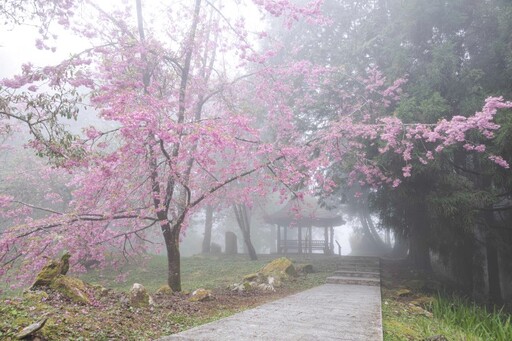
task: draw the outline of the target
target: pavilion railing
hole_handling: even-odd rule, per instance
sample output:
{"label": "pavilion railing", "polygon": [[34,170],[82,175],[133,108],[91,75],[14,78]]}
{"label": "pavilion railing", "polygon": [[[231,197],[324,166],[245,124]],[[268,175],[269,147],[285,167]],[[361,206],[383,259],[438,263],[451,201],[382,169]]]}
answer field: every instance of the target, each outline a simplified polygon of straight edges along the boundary
{"label": "pavilion railing", "polygon": [[330,250],[329,245],[325,240],[301,240],[300,244],[298,240],[280,240],[278,247],[278,253],[311,253],[312,251],[319,250],[323,251],[325,253],[329,253],[333,250]]}

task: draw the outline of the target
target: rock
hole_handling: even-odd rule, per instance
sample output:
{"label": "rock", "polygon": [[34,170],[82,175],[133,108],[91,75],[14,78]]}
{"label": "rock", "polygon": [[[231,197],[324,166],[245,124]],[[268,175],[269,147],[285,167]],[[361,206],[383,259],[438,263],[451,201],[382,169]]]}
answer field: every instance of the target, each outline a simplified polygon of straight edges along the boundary
{"label": "rock", "polygon": [[48,318],[45,318],[41,320],[26,327],[17,334],[16,337],[17,339],[21,339],[25,338],[30,335],[43,328]]}
{"label": "rock", "polygon": [[130,305],[133,307],[141,308],[142,307],[147,307],[151,305],[154,305],[154,302],[152,298],[148,293],[146,289],[143,285],[138,283],[134,283],[130,291]]}
{"label": "rock", "polygon": [[158,288],[155,294],[160,295],[172,295],[173,293],[172,287],[171,289],[169,285],[162,285],[162,286]]}
{"label": "rock", "polygon": [[233,255],[238,253],[237,242],[237,238],[236,234],[228,230],[225,234],[225,253],[229,255]]}
{"label": "rock", "polygon": [[49,260],[47,264],[43,267],[36,277],[35,281],[29,289],[34,289],[38,287],[45,287],[50,285],[57,276],[61,275],[65,275],[69,269],[69,262],[70,254],[66,253],[62,256],[60,261],[54,260]]}
{"label": "rock", "polygon": [[276,259],[269,263],[258,272],[268,278],[271,276],[280,279],[286,279],[297,275],[296,269],[292,263],[289,259],[285,257],[280,258]]}
{"label": "rock", "polygon": [[38,290],[25,290],[23,293],[23,297],[28,300],[35,301],[43,301],[49,298],[49,294],[44,291]]}
{"label": "rock", "polygon": [[275,291],[275,287],[274,289],[273,285],[262,283],[260,284],[258,284],[258,289],[262,290],[263,291]]}
{"label": "rock", "polygon": [[192,294],[189,300],[192,302],[203,301],[205,301],[213,299],[212,293],[211,290],[204,289],[202,288],[198,288],[200,289],[196,289]]}
{"label": "rock", "polygon": [[86,284],[95,290],[94,291],[100,295],[100,296],[104,296],[108,295],[111,291],[111,289],[106,288],[103,286],[99,284],[91,283]]}
{"label": "rock", "polygon": [[403,289],[398,289],[396,292],[396,296],[399,297],[404,297],[409,296],[411,295],[411,291],[409,289],[401,288]]}
{"label": "rock", "polygon": [[312,273],[314,272],[312,264],[299,264],[295,266],[296,271],[299,273],[303,273],[305,274]]}
{"label": "rock", "polygon": [[229,288],[233,291],[244,292],[252,290],[254,284],[255,286],[256,282],[251,282],[245,281],[241,283],[235,283]]}
{"label": "rock", "polygon": [[414,315],[423,315],[429,317],[433,317],[432,313],[426,310],[419,306],[412,304],[414,303],[409,303],[408,312]]}
{"label": "rock", "polygon": [[243,279],[243,280],[248,282],[256,280],[258,277],[258,273],[252,273],[254,274],[249,274],[244,276]]}
{"label": "rock", "polygon": [[422,297],[415,298],[411,303],[417,306],[424,308],[431,306],[435,299],[432,297],[424,296],[420,296]]}
{"label": "rock", "polygon": [[92,287],[88,286],[85,282],[77,278],[61,275],[60,275],[54,279],[50,285],[51,288],[61,293],[61,294],[75,302],[85,304],[91,304],[91,298],[89,292],[92,291]]}

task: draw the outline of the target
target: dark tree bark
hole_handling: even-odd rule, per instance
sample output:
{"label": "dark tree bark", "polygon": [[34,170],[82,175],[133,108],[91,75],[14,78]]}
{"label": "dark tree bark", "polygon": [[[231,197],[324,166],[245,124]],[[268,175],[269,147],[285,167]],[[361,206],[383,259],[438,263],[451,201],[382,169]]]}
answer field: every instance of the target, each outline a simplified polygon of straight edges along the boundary
{"label": "dark tree bark", "polygon": [[257,255],[254,247],[251,240],[250,231],[250,223],[248,211],[246,206],[242,204],[235,204],[233,207],[238,224],[242,232],[244,242],[247,248],[247,251],[249,255],[251,260],[257,260]]}
{"label": "dark tree bark", "polygon": [[488,280],[489,290],[489,297],[490,303],[499,306],[503,304],[500,279],[499,256],[496,240],[493,229],[495,226],[494,213],[491,211],[487,211],[484,215],[488,230],[486,234],[486,242],[485,246],[486,248]]}
{"label": "dark tree bark", "polygon": [[213,207],[209,205],[206,208],[205,228],[203,241],[202,246],[202,253],[205,254],[210,254],[211,238],[213,223]]}
{"label": "dark tree bark", "polygon": [[164,232],[164,237],[166,248],[167,253],[168,269],[168,284],[170,288],[174,291],[181,291],[181,279],[180,262],[179,239],[179,229],[173,228]]}
{"label": "dark tree bark", "polygon": [[411,219],[409,241],[409,257],[413,262],[417,269],[427,272],[432,272],[432,268],[430,256],[429,238],[428,234],[429,230],[429,225],[425,210],[420,207],[417,207]]}
{"label": "dark tree bark", "polygon": [[500,277],[498,255],[498,251],[495,243],[492,237],[487,240],[486,246],[487,260],[488,275],[489,287],[489,297],[492,304],[499,305],[503,304],[500,282]]}

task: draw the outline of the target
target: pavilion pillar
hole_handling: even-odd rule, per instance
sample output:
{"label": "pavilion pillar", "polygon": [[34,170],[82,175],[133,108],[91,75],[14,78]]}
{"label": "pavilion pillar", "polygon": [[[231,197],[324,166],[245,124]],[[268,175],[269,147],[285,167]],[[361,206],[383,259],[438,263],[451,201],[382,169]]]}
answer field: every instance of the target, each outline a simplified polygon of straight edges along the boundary
{"label": "pavilion pillar", "polygon": [[309,226],[309,253],[312,254],[312,226]]}
{"label": "pavilion pillar", "polygon": [[334,255],[334,227],[331,226],[330,229],[330,249]]}
{"label": "pavilion pillar", "polygon": [[324,227],[324,254],[326,254],[328,253],[329,243],[329,236],[328,227]]}
{"label": "pavilion pillar", "polygon": [[288,252],[287,247],[288,245],[287,240],[288,242],[287,234],[288,230],[287,232],[287,226],[283,226],[284,232],[284,254],[287,254]]}
{"label": "pavilion pillar", "polygon": [[281,254],[281,226],[279,225],[277,225],[277,235],[276,239],[277,243],[277,253],[280,254]]}
{"label": "pavilion pillar", "polygon": [[298,253],[301,254],[302,254],[302,226],[299,226],[298,229]]}

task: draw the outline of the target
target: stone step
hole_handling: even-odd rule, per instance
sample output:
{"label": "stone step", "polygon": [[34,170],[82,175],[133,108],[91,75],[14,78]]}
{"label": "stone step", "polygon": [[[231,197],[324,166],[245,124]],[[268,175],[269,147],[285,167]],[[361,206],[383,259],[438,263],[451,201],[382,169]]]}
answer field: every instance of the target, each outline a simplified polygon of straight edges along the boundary
{"label": "stone step", "polygon": [[339,267],[340,266],[352,266],[367,267],[371,267],[380,268],[380,264],[367,263],[359,262],[342,262],[344,263],[339,263],[335,264]]}
{"label": "stone step", "polygon": [[368,260],[346,260],[342,261],[338,261],[337,264],[358,264],[367,265],[380,266],[380,261]]}
{"label": "stone step", "polygon": [[348,260],[363,261],[369,261],[380,262],[380,258],[378,257],[357,256],[341,256],[337,259],[344,261]]}
{"label": "stone step", "polygon": [[373,272],[353,271],[347,271],[339,270],[334,273],[336,276],[347,277],[352,277],[371,278],[380,278],[380,272]]}
{"label": "stone step", "polygon": [[379,286],[380,284],[380,279],[372,278],[363,278],[353,277],[335,276],[331,276],[326,279],[326,283],[333,284],[339,284],[358,285],[375,286]]}
{"label": "stone step", "polygon": [[371,265],[367,265],[349,264],[340,264],[337,266],[337,270],[342,271],[348,271],[369,272],[380,272],[380,267],[375,266]]}

